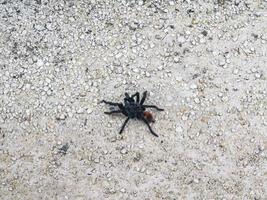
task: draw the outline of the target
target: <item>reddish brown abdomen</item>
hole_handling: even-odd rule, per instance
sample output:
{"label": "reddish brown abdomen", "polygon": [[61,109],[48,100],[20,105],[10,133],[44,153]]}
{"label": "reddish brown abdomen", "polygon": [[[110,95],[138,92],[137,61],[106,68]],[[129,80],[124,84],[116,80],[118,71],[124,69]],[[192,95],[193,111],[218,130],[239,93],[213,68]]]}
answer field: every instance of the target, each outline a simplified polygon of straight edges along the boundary
{"label": "reddish brown abdomen", "polygon": [[144,118],[149,122],[155,122],[155,121],[152,114],[150,112],[146,111],[144,113]]}

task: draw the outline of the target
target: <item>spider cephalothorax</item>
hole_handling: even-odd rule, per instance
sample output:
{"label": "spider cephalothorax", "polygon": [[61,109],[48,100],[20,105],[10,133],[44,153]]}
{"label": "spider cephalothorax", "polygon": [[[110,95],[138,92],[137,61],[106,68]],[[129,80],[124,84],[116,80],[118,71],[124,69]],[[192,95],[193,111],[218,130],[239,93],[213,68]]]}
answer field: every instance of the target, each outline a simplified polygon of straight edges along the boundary
{"label": "spider cephalothorax", "polygon": [[149,122],[155,122],[153,116],[150,112],[146,111],[146,108],[154,108],[160,111],[161,111],[165,110],[157,107],[158,106],[152,105],[144,105],[145,100],[147,95],[147,91],[146,90],[143,94],[141,101],[139,92],[135,93],[135,94],[130,96],[128,93],[125,93],[124,104],[122,103],[115,103],[103,100],[101,102],[114,106],[118,106],[119,110],[118,110],[107,112],[104,113],[106,114],[121,113],[125,115],[127,118],[124,123],[119,133],[121,134],[123,131],[126,125],[129,120],[130,119],[137,118],[135,119],[141,120],[146,123],[150,131],[153,135],[158,137],[158,135],[154,132],[150,126]]}

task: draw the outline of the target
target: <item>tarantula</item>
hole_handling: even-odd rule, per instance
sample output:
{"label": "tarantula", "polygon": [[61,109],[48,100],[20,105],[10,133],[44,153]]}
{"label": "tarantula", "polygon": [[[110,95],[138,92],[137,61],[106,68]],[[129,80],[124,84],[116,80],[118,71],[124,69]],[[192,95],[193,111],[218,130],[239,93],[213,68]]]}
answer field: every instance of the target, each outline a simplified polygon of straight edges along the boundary
{"label": "tarantula", "polygon": [[158,106],[152,105],[144,105],[147,96],[147,92],[146,90],[143,94],[141,101],[139,92],[137,92],[131,96],[127,93],[125,93],[124,104],[123,106],[123,103],[115,103],[103,100],[100,102],[110,105],[114,106],[118,106],[119,110],[116,110],[108,112],[104,112],[104,113],[109,115],[115,113],[120,113],[124,114],[127,118],[123,124],[121,128],[119,133],[121,134],[129,120],[132,119],[137,118],[135,119],[142,120],[147,125],[150,131],[154,136],[158,137],[158,136],[152,129],[149,123],[151,122],[155,122],[155,121],[151,113],[146,111],[145,112],[146,108],[154,108],[158,110],[159,111],[163,111],[165,110],[157,107]]}

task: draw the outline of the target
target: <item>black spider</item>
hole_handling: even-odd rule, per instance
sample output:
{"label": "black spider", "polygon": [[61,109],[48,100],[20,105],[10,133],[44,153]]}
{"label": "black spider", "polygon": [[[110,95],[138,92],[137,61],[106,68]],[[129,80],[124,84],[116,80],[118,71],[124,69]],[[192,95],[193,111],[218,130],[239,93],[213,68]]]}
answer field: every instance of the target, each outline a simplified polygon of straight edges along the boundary
{"label": "black spider", "polygon": [[104,113],[109,115],[115,113],[120,113],[124,114],[127,118],[123,124],[121,128],[119,133],[121,134],[123,131],[129,119],[138,118],[136,119],[141,120],[146,123],[150,131],[154,136],[158,137],[158,136],[152,129],[149,123],[151,122],[155,122],[155,121],[151,113],[146,111],[145,112],[146,108],[154,108],[158,110],[159,111],[163,111],[165,110],[157,107],[158,106],[152,105],[144,105],[145,100],[147,95],[147,91],[145,91],[141,100],[140,102],[140,96],[139,92],[137,92],[133,95],[131,96],[130,97],[128,93],[125,93],[124,104],[123,106],[123,103],[115,103],[103,100],[101,102],[114,106],[118,106],[119,110],[112,111],[108,112],[104,112]]}

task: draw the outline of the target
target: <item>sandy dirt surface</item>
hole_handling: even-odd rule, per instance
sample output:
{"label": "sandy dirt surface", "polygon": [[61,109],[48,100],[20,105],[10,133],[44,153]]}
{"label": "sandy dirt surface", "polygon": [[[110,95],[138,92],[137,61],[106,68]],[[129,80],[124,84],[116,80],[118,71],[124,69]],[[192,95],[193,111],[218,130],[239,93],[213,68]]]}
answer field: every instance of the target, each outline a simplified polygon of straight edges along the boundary
{"label": "sandy dirt surface", "polygon": [[[156,199],[173,200],[187,199],[191,200],[267,200],[267,118],[267,0],[207,0],[147,1],[120,0],[116,1],[80,0],[0,0],[0,200],[48,199],[93,200],[97,199],[122,200],[152,200]],[[122,101],[126,91],[132,94],[138,91],[142,94],[146,89],[149,93],[146,103],[161,106],[166,110],[161,112],[151,109],[156,119],[152,127],[159,137],[154,137],[142,121],[131,120],[121,136],[118,133],[125,119],[122,115],[107,116],[103,112],[115,108],[99,103],[103,99],[118,102]]]}

